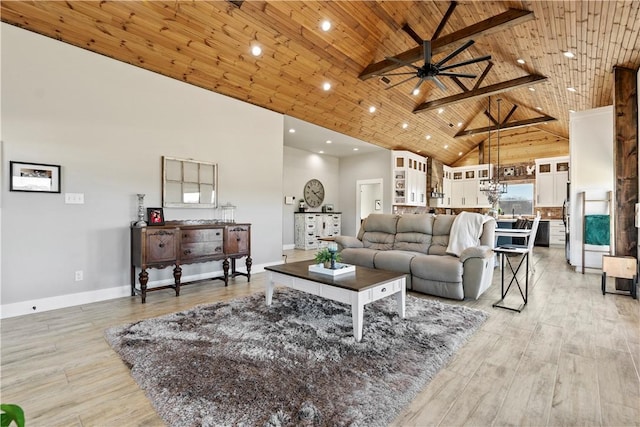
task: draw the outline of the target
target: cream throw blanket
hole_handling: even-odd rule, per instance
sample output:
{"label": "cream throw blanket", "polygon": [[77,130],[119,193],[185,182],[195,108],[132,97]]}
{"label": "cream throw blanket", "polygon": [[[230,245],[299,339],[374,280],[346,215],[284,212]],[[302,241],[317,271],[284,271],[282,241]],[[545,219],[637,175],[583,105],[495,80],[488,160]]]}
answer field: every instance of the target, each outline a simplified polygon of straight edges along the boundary
{"label": "cream throw blanket", "polygon": [[459,257],[463,250],[469,247],[474,247],[480,245],[480,239],[483,229],[483,224],[490,220],[491,217],[477,213],[466,212],[464,211],[457,215],[453,222],[450,234],[448,247],[446,253]]}

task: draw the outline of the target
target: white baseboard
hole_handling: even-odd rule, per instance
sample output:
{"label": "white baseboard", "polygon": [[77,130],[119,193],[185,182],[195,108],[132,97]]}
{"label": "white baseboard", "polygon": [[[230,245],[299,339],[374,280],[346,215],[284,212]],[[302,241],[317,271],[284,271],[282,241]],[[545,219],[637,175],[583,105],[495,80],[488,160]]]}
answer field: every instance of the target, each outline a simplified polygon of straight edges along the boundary
{"label": "white baseboard", "polygon": [[286,244],[288,245],[283,245],[283,250],[291,250],[295,249],[295,244]]}
{"label": "white baseboard", "polygon": [[[0,305],[0,319],[14,317],[48,311],[75,306],[93,303],[118,298],[127,297],[131,297],[131,290],[130,285],[123,286],[51,297]],[[199,280],[207,279],[223,275],[223,270],[181,277],[183,283]],[[148,283],[148,288],[166,285],[174,283],[172,278],[154,281]],[[277,262],[258,265],[253,265],[251,271],[252,275],[256,273],[264,272],[264,266],[281,264],[282,260]],[[238,266],[237,271],[246,273],[246,268]]]}

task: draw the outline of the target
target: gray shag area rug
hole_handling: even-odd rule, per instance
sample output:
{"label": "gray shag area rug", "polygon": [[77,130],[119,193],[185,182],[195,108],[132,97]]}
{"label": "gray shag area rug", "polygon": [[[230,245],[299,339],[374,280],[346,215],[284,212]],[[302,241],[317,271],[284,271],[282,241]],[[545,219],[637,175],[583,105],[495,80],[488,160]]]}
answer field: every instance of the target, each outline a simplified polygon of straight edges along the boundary
{"label": "gray shag area rug", "polygon": [[106,339],[131,370],[132,376],[146,393],[162,419],[170,426],[381,426],[389,424],[489,316],[482,311],[406,295],[406,319],[397,316],[395,298],[386,298],[365,306],[363,340],[359,343],[353,338],[351,307],[297,291],[277,288],[274,293],[273,304],[267,308],[263,293],[229,301],[195,307],[189,310],[108,329],[105,333]]}

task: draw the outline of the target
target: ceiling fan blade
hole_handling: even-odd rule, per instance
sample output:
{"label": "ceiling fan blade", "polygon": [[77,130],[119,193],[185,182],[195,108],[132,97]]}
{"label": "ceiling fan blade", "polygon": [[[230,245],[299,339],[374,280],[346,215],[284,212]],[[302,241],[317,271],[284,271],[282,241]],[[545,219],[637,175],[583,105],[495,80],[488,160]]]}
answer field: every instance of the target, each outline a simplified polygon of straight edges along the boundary
{"label": "ceiling fan blade", "polygon": [[446,91],[446,87],[437,77],[433,76],[429,77],[429,79],[433,81],[434,81],[439,88],[444,91]]}
{"label": "ceiling fan blade", "polygon": [[395,62],[404,66],[412,67],[413,68],[416,70],[420,68],[411,63],[406,62],[398,59],[394,57],[385,57],[385,59]]}
{"label": "ceiling fan blade", "polygon": [[474,44],[474,40],[469,40],[464,44],[457,49],[452,52],[436,64],[434,66],[439,67],[466,49],[470,46]]}
{"label": "ceiling fan blade", "polygon": [[385,88],[385,90],[387,90],[391,88],[395,87],[408,81],[412,79],[418,77],[414,75],[414,76],[408,78],[392,85]]}
{"label": "ceiling fan blade", "polygon": [[444,76],[454,77],[467,78],[474,78],[477,76],[473,74],[460,73],[442,72],[441,72],[437,75]]}
{"label": "ceiling fan blade", "polygon": [[430,40],[424,40],[423,43],[423,50],[424,60],[425,64],[431,64],[432,57],[431,42]]}
{"label": "ceiling fan blade", "polygon": [[482,57],[472,59],[458,63],[439,68],[440,71],[443,71],[457,67],[465,65],[467,65],[479,62],[489,60],[491,59],[491,55],[487,55]]}
{"label": "ceiling fan blade", "polygon": [[426,79],[423,77],[421,78],[420,78],[418,82],[414,87],[411,92],[412,95],[416,90],[418,90],[420,86],[424,81]]}

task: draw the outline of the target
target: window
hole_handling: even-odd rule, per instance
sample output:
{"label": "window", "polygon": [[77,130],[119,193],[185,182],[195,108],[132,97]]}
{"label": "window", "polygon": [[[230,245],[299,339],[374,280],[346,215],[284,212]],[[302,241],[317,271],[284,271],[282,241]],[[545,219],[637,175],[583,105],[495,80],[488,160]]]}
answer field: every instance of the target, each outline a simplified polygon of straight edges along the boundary
{"label": "window", "polygon": [[514,215],[533,215],[534,197],[534,183],[523,183],[513,184],[509,183],[507,186],[507,193],[503,194],[500,199],[499,206],[505,215],[513,214]]}

